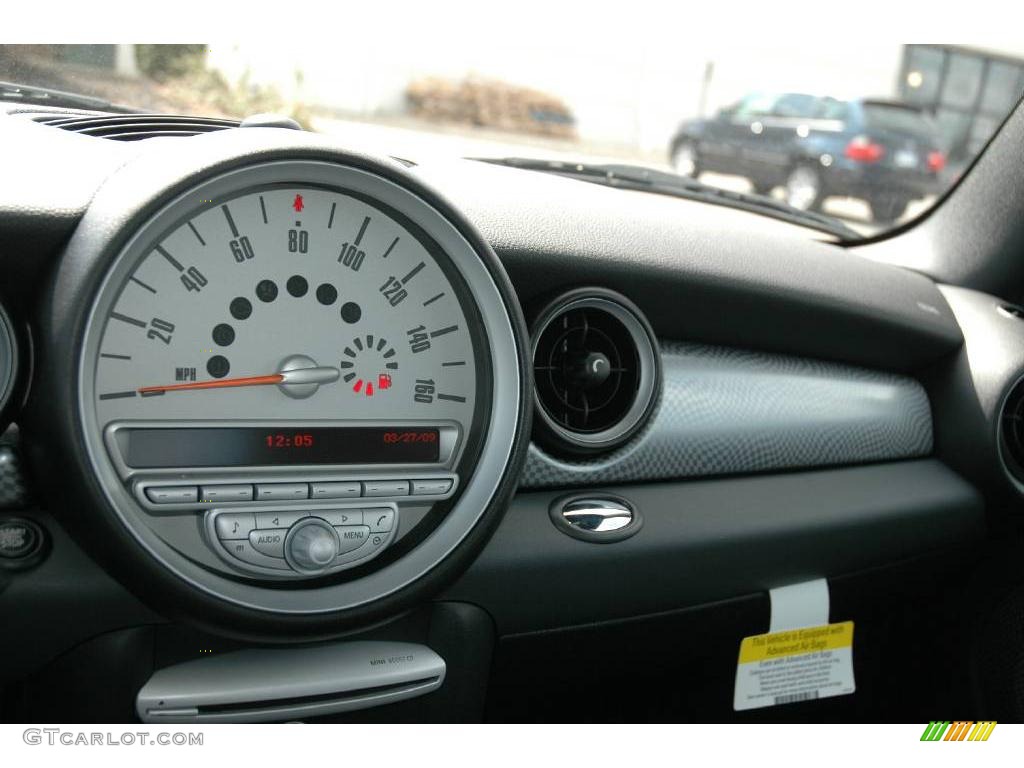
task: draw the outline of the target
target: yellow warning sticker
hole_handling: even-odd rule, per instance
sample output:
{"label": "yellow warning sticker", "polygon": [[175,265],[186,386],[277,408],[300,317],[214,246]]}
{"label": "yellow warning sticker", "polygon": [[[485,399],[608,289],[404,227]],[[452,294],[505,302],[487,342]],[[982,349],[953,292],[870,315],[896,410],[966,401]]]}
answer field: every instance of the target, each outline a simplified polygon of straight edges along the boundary
{"label": "yellow warning sticker", "polygon": [[853,621],[827,625],[789,630],[745,638],[740,646],[739,664],[763,660],[853,646]]}
{"label": "yellow warning sticker", "polygon": [[787,630],[744,638],[740,646],[733,709],[743,710],[854,693],[855,688],[852,663],[853,621]]}

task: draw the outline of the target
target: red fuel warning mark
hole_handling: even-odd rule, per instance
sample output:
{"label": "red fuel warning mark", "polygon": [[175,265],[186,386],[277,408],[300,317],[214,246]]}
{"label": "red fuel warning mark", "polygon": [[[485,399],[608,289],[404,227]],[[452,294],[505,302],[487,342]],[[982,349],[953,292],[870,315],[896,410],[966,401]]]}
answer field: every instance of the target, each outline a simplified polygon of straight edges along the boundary
{"label": "red fuel warning mark", "polygon": [[293,204],[293,207],[296,212],[300,212],[303,210],[304,206],[303,198],[301,194],[296,194]]}
{"label": "red fuel warning mark", "polygon": [[[361,392],[366,396],[372,397],[375,393],[374,384],[370,381],[365,382],[365,388],[363,379],[357,379],[352,388],[354,392],[357,394]],[[381,386],[381,381],[378,381],[378,389],[386,389],[390,387],[390,378],[385,386]]]}

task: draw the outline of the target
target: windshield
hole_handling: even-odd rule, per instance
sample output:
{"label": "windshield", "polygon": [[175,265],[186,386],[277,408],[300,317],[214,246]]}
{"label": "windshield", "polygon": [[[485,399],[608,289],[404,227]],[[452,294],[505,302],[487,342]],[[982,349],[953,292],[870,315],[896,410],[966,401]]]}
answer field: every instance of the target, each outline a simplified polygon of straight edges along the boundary
{"label": "windshield", "polygon": [[[787,205],[792,212],[821,214],[843,224],[853,237],[873,235],[923,214],[956,182],[1024,93],[1024,43],[1014,48],[874,43],[870,47],[837,39],[794,46],[699,44],[665,48],[626,38],[611,53],[584,37],[552,36],[550,43],[537,40],[526,48],[500,42],[485,46],[440,46],[429,40],[382,48],[368,38],[347,41],[343,67],[336,47],[323,45],[195,44],[0,45],[0,81],[91,96],[138,111],[239,118],[264,111],[288,114],[308,129],[345,137],[357,146],[416,161],[439,155],[495,159],[507,158],[637,166],[669,172],[736,193],[728,202],[749,193],[748,208],[771,197],[769,215]],[[39,95],[5,89],[1,98],[31,102]]]}

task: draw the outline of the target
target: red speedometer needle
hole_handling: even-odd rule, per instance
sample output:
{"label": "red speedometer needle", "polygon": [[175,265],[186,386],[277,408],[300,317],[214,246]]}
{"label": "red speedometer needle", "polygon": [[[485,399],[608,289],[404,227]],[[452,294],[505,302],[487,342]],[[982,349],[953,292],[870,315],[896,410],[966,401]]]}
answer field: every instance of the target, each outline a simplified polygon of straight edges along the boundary
{"label": "red speedometer needle", "polygon": [[137,391],[142,396],[157,395],[172,391],[275,385],[316,385],[335,382],[341,374],[337,368],[317,366],[285,370],[274,374],[171,384],[141,387]]}
{"label": "red speedometer needle", "polygon": [[282,383],[285,377],[281,374],[273,374],[269,375],[256,376],[181,383],[158,386],[139,387],[138,391],[140,395],[146,395],[161,394],[168,391],[222,388],[269,385]]}

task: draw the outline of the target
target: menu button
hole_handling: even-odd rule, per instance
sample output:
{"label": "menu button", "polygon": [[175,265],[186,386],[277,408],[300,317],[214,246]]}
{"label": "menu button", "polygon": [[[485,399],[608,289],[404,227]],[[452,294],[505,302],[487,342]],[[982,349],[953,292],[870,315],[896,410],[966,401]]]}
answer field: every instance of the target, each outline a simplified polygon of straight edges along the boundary
{"label": "menu button", "polygon": [[340,540],[339,555],[348,553],[357,549],[363,545],[369,535],[369,528],[365,525],[361,526],[335,526],[337,532]]}

